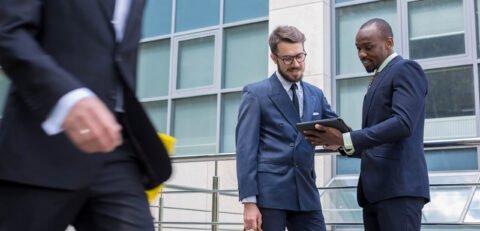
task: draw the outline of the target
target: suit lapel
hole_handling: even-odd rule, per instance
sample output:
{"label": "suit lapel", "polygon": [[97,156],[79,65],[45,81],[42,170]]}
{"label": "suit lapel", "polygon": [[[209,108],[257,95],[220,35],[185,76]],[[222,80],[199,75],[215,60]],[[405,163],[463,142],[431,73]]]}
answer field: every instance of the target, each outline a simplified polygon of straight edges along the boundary
{"label": "suit lapel", "polygon": [[[125,25],[124,36],[121,42],[121,43],[128,42],[129,40],[129,35],[131,35],[130,31],[135,30],[136,28],[141,26],[143,8],[144,8],[145,1],[143,0],[131,0],[131,7],[128,16],[128,18]],[[140,41],[136,41],[134,42],[138,42]]]}
{"label": "suit lapel", "polygon": [[[97,0],[97,2],[100,6],[105,17],[108,21],[110,24],[113,17],[115,6],[115,1],[117,0]],[[111,26],[112,28],[113,30],[113,26]]]}
{"label": "suit lapel", "polygon": [[269,97],[273,104],[293,127],[296,127],[296,123],[300,122],[300,118],[293,105],[292,101],[283,87],[276,74],[273,74],[269,79],[270,84],[272,89]]}
{"label": "suit lapel", "polygon": [[382,82],[388,74],[390,72],[391,68],[394,64],[402,59],[399,55],[389,62],[387,66],[381,71],[375,79],[370,88],[371,89],[368,89],[366,94],[364,98],[362,113],[362,127],[366,127],[367,117],[368,119],[368,114],[370,110],[371,103],[376,91],[381,84]]}
{"label": "suit lapel", "polygon": [[98,3],[103,14],[105,18],[107,23],[108,23],[108,27],[110,31],[112,34],[112,38],[115,39],[115,30],[112,23],[115,6],[115,1],[117,0],[97,0],[97,4]]}

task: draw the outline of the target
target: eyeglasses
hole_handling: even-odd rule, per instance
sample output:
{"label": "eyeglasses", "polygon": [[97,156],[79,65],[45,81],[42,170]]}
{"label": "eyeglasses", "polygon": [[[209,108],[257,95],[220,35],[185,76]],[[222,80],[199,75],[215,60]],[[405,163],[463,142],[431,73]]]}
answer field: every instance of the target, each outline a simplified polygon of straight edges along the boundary
{"label": "eyeglasses", "polygon": [[276,54],[275,54],[278,58],[282,60],[284,64],[288,65],[292,64],[294,59],[299,63],[300,63],[304,62],[306,57],[307,53],[303,52],[301,53],[300,53],[295,56],[280,56]]}

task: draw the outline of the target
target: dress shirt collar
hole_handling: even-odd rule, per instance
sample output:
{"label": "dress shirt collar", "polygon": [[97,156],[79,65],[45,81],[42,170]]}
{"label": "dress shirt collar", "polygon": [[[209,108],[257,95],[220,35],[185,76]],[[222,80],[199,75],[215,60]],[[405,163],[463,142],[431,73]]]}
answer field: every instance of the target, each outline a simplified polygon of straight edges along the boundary
{"label": "dress shirt collar", "polygon": [[394,52],[385,59],[377,71],[377,72],[381,72],[388,64],[392,59],[399,55],[395,52]]}

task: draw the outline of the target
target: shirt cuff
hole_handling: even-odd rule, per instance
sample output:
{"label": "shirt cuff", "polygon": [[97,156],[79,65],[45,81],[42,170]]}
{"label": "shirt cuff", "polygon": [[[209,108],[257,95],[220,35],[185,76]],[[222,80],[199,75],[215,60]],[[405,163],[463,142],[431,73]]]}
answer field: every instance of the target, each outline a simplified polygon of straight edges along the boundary
{"label": "shirt cuff", "polygon": [[63,96],[62,96],[53,109],[46,120],[42,123],[42,127],[45,132],[49,135],[54,135],[59,133],[63,131],[62,125],[66,117],[70,111],[73,106],[79,101],[84,98],[91,96],[95,96],[95,94],[90,90],[86,88],[80,88],[69,92]]}
{"label": "shirt cuff", "polygon": [[257,196],[249,196],[244,198],[240,201],[243,203],[255,203],[257,202],[256,197]]}
{"label": "shirt cuff", "polygon": [[350,132],[346,133],[342,133],[344,145],[344,152],[348,155],[352,155],[355,151],[351,137]]}

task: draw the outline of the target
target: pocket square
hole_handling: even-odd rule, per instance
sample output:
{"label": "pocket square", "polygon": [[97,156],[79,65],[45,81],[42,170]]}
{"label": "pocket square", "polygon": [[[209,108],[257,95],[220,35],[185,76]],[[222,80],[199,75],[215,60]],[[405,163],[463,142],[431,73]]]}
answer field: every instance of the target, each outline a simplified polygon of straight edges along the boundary
{"label": "pocket square", "polygon": [[313,112],[313,116],[319,115],[319,112]]}

